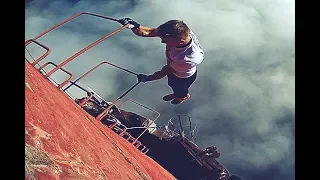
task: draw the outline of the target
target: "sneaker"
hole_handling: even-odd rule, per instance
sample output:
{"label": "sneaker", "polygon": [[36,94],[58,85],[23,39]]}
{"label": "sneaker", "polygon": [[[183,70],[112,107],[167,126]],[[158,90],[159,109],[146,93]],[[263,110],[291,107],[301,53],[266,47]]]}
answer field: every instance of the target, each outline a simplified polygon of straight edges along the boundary
{"label": "sneaker", "polygon": [[169,94],[163,97],[164,102],[165,101],[169,101],[174,99],[175,97],[175,95],[173,94]]}
{"label": "sneaker", "polygon": [[191,95],[188,93],[186,97],[182,98],[176,98],[170,102],[172,103],[170,104],[179,104],[186,100],[190,98]]}

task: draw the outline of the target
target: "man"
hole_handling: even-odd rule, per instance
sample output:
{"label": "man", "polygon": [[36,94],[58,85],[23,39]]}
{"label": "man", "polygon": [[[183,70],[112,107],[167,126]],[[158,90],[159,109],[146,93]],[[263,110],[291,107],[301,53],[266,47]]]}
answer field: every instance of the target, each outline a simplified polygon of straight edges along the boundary
{"label": "man", "polygon": [[161,38],[161,42],[166,44],[166,52],[167,64],[163,66],[161,70],[154,73],[150,75],[140,74],[137,76],[139,81],[146,82],[160,79],[166,76],[168,77],[168,85],[172,88],[173,92],[172,94],[169,94],[163,97],[163,101],[171,101],[172,104],[179,104],[186,100],[190,98],[189,89],[191,85],[195,80],[197,76],[197,71],[196,66],[202,62],[204,58],[204,54],[202,49],[195,35],[183,21],[177,20],[171,20],[163,24],[156,28],[153,28],[142,26],[135,21],[129,18],[123,18],[118,21],[123,25],[130,24],[129,26],[134,34],[144,37],[157,37]]}

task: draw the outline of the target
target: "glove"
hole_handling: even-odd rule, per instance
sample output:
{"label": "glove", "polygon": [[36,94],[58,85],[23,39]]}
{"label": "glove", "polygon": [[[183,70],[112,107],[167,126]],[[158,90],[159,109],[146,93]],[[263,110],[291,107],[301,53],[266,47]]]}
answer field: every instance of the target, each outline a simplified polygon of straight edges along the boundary
{"label": "glove", "polygon": [[152,81],[151,76],[152,75],[138,74],[137,77],[139,82],[143,82],[144,83],[148,81]]}
{"label": "glove", "polygon": [[128,28],[133,29],[139,28],[140,26],[140,24],[130,18],[121,18],[123,19],[119,19],[118,22],[123,25],[131,24],[128,26]]}

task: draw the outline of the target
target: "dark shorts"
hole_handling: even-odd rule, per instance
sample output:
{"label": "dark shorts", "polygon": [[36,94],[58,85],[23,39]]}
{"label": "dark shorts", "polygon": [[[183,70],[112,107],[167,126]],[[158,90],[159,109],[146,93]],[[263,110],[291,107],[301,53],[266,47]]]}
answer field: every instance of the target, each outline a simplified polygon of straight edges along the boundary
{"label": "dark shorts", "polygon": [[189,91],[189,88],[191,85],[195,80],[197,76],[197,70],[193,75],[187,78],[181,78],[177,77],[173,74],[167,76],[168,78],[168,84],[172,89],[175,96],[181,98],[186,97]]}

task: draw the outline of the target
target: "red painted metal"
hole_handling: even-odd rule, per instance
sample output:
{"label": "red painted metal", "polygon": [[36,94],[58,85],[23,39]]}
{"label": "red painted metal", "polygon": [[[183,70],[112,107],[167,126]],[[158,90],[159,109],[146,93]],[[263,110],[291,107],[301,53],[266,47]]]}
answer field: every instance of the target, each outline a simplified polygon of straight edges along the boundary
{"label": "red painted metal", "polygon": [[105,16],[92,13],[86,12],[82,12],[80,13],[79,13],[75,15],[68,18],[52,27],[43,32],[34,38],[32,39],[34,40],[38,39],[51,31],[72,20],[82,15],[87,14],[85,15],[90,15],[106,19],[111,20],[118,22],[118,19],[117,19],[110,17]]}
{"label": "red painted metal", "polygon": [[[48,77],[63,66],[82,54],[83,53],[100,43],[106,39],[125,29],[130,25],[128,24],[126,24],[114,31],[99,39],[82,49],[78,52],[74,54],[70,57],[64,61],[55,68],[46,74],[45,77]],[[96,14],[87,12],[82,12],[68,18],[52,27],[43,32],[34,38],[26,41],[25,44],[26,46],[32,42],[34,42],[43,47],[46,47],[35,41],[36,40],[53,30],[70,21],[84,14],[102,18],[114,21],[119,22],[118,19],[101,15]],[[41,59],[37,61],[37,63],[50,53],[46,53],[44,57],[40,58]]]}
{"label": "red painted metal", "polygon": [[137,141],[135,147],[138,148],[142,145],[140,141]]}
{"label": "red painted metal", "polygon": [[144,145],[142,149],[138,149],[143,152],[143,151],[146,147]]}
{"label": "red painted metal", "polygon": [[38,63],[43,59],[49,55],[51,51],[48,47],[44,45],[33,39],[30,39],[25,42],[25,46],[29,45],[31,42],[32,42],[38,45],[46,50],[46,53],[45,53],[37,59],[32,63],[30,64],[33,66],[34,66]]}
{"label": "red painted metal", "polygon": [[99,67],[104,64],[107,64],[115,67],[125,71],[132,74],[136,75],[138,74],[129,70],[118,66],[109,62],[105,61],[103,62],[102,62],[95,66],[91,69],[82,75],[71,84],[62,91],[66,91],[69,88],[74,84],[76,83],[83,78],[92,72]]}
{"label": "red painted metal", "polygon": [[[59,90],[60,89],[66,84],[73,78],[73,74],[72,74],[63,68],[59,68],[63,71],[69,75],[71,76],[65,81],[59,85],[58,86]],[[89,95],[85,100],[81,101],[79,105],[81,106],[79,107],[83,107],[84,104],[90,100],[93,96],[94,95],[90,92],[86,92],[90,94]],[[47,66],[49,64],[53,65],[53,66],[57,67],[58,66],[54,63],[52,62],[48,62],[44,64],[37,70],[40,70]]]}
{"label": "red painted metal", "polygon": [[118,124],[117,120],[115,123],[109,126],[108,127],[112,129],[113,128]]}
{"label": "red painted metal", "polygon": [[160,113],[140,103],[138,103],[138,102],[128,98],[122,102],[118,107],[119,109],[125,102],[130,101],[136,104],[157,114],[157,116],[153,121],[152,119],[152,123],[148,124],[148,125],[144,130],[144,131],[140,133],[140,134],[133,143],[135,143],[147,130],[152,124],[153,123],[160,117]]}
{"label": "red painted metal", "polygon": [[121,95],[110,105],[102,112],[95,118],[100,121],[101,121],[108,113],[113,106],[123,97],[134,88],[139,84],[142,82],[140,81],[139,81],[135,84],[125,92]]}
{"label": "red painted metal", "polygon": [[[58,65],[52,62],[48,62],[41,66],[38,70],[42,69],[49,64],[53,65],[56,67],[47,73],[48,74],[43,75],[47,78],[59,69],[60,69],[71,76],[68,79],[59,85],[58,86],[59,89],[65,85],[70,82],[73,77],[71,73],[62,68],[62,67],[82,54],[95,46],[110,37],[118,33],[124,29],[128,28],[129,24],[127,24],[104,36],[92,43],[82,49],[68,58]],[[119,20],[114,18],[87,12],[82,12],[70,17],[50,28],[46,30],[37,36],[32,39],[30,39],[25,42],[25,46],[28,46],[32,41],[46,50],[45,54],[44,54],[34,61],[31,65],[35,66],[38,63],[50,54],[51,50],[46,46],[40,43],[36,40],[40,38],[51,31],[72,20],[84,14],[102,18],[114,21],[119,22]],[[106,116],[111,108],[113,106],[123,97],[140,83],[142,83],[139,81],[121,95],[107,108],[100,114],[95,119],[100,120]],[[64,91],[81,79],[103,64],[108,64],[132,74],[137,75],[137,73],[131,71],[113,64],[106,61],[99,64],[81,76],[74,82],[71,83],[68,87],[63,90]],[[126,127],[123,129],[119,127],[122,131],[119,136],[127,135],[128,136],[127,140],[133,144],[133,145],[139,149],[140,146],[144,146],[141,151],[148,149],[144,153],[148,152],[150,150],[143,145],[137,139],[133,137],[127,132],[126,133],[127,128]],[[92,98],[93,94],[89,91],[88,97],[84,100],[79,103],[81,107]],[[159,114],[153,122],[161,115],[157,112],[147,107],[132,100],[131,101]],[[117,121],[108,128],[113,128],[117,125]],[[145,132],[144,130],[139,137]],[[120,106],[125,102],[124,101]],[[129,99],[125,100],[128,101]]]}
{"label": "red painted metal", "polygon": [[150,150],[147,148],[146,147],[146,151],[141,151],[145,154]]}
{"label": "red painted metal", "polygon": [[[73,74],[72,74],[66,70],[62,68],[59,69],[61,70],[71,76],[67,79],[67,80],[60,84],[58,86],[59,89],[69,82],[73,78]],[[47,66],[49,64],[53,65],[53,66],[57,67],[58,66],[54,63],[52,62],[48,62],[44,64],[37,70],[40,70]]]}
{"label": "red painted metal", "polygon": [[68,63],[74,59],[79,56],[83,53],[100,43],[106,39],[128,27],[130,25],[128,24],[127,24],[116,30],[99,39],[82,49],[78,52],[74,54],[70,57],[64,61],[55,68],[49,72],[46,76],[48,77],[49,76],[61,67]]}
{"label": "red painted metal", "polygon": [[81,106],[79,107],[83,107],[83,105],[91,99],[93,95],[90,91],[89,94],[89,95],[85,100],[81,101],[79,105]]}

